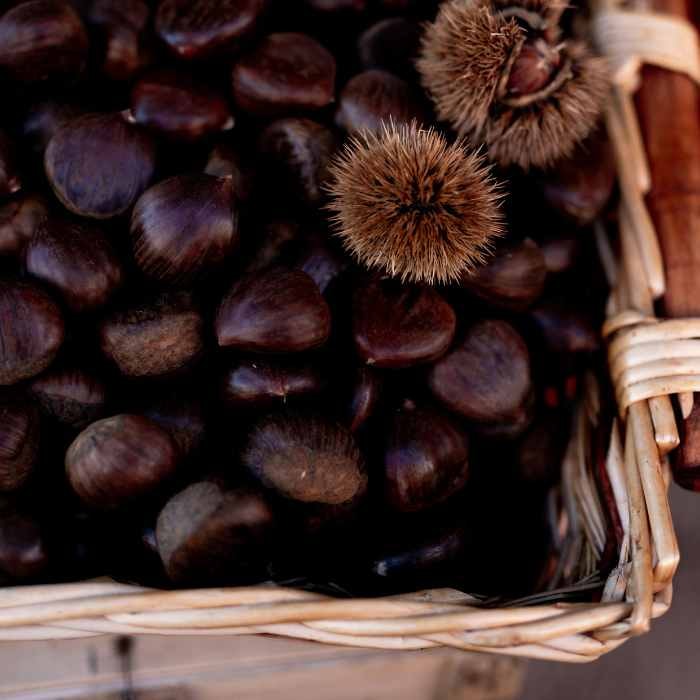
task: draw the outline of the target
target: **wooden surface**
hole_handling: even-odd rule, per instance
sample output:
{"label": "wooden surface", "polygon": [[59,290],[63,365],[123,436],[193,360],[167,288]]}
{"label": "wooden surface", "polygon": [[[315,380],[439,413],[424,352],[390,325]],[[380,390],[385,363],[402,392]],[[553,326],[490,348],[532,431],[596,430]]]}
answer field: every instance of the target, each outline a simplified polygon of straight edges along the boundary
{"label": "wooden surface", "polygon": [[0,643],[0,698],[35,700],[78,698],[100,699],[135,698],[146,700],[279,700],[382,700],[510,700],[519,694],[523,673],[523,663],[506,657],[474,654],[443,649],[414,652],[395,652],[342,648],[292,640],[263,637],[163,637],[136,637],[129,643],[113,637],[51,642]]}

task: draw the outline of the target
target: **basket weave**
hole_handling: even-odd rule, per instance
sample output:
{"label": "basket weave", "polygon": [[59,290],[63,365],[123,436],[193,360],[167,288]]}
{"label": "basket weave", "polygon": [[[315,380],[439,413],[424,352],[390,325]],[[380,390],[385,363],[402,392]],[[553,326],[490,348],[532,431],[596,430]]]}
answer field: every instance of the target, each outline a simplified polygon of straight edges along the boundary
{"label": "basket weave", "polygon": [[[438,646],[572,662],[589,662],[650,628],[650,620],[667,612],[672,599],[672,578],[680,560],[667,497],[670,475],[667,453],[680,443],[670,395],[675,394],[685,418],[693,405],[693,391],[700,391],[700,320],[666,321],[654,318],[653,301],[664,294],[664,273],[659,244],[643,199],[651,180],[631,97],[638,84],[638,69],[645,62],[684,72],[700,82],[700,56],[694,29],[681,21],[647,13],[620,9],[616,0],[594,2],[593,32],[599,47],[610,59],[615,82],[605,120],[615,151],[622,196],[619,217],[622,258],[617,262],[602,225],[596,226],[596,241],[612,292],[603,334],[609,341],[609,367],[620,413],[613,425],[604,468],[612,506],[621,525],[616,565],[602,587],[601,603],[537,603],[537,597],[500,608],[484,607],[480,600],[453,589],[439,589],[379,599],[338,600],[314,593],[265,585],[255,587],[164,592],[105,581],[5,589],[0,598],[0,641],[78,638],[102,634],[271,634],[335,644],[390,649],[420,649]],[[573,583],[575,590],[601,586],[597,573],[606,545],[606,505],[600,501],[592,441],[601,409],[597,383],[589,377],[585,395],[575,414],[571,441],[563,464],[560,563],[550,586],[561,590],[545,593],[542,600],[561,599]]]}

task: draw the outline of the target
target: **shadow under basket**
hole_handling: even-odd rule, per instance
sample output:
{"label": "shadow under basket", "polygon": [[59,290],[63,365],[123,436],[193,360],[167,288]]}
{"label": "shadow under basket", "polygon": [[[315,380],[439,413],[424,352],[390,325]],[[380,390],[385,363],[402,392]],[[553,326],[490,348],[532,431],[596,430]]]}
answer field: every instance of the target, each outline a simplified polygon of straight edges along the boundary
{"label": "shadow under basket", "polygon": [[[612,426],[600,424],[602,392],[593,377],[588,377],[583,398],[574,413],[572,437],[563,463],[556,536],[560,555],[547,592],[497,608],[456,589],[437,589],[374,599],[336,599],[312,592],[267,585],[233,588],[162,591],[105,581],[5,589],[0,598],[0,641],[72,639],[104,634],[215,635],[266,634],[346,646],[403,650],[443,647],[571,662],[589,662],[649,629],[651,620],[666,613],[672,601],[672,579],[680,559],[667,494],[671,478],[668,453],[680,444],[675,412],[688,417],[700,381],[694,373],[700,365],[700,321],[655,319],[653,302],[664,295],[664,269],[658,241],[643,199],[651,183],[631,95],[637,81],[630,79],[630,65],[645,62],[688,73],[689,55],[698,67],[696,35],[682,22],[674,22],[664,50],[657,55],[648,44],[649,28],[668,24],[667,18],[617,8],[615,2],[599,2],[592,22],[599,48],[612,60],[614,83],[605,121],[615,149],[621,192],[619,223],[620,259],[614,253],[602,224],[596,225],[596,242],[612,292],[603,334],[608,344],[609,369],[619,408]],[[595,589],[598,602],[571,602],[570,594]],[[602,558],[616,562],[604,580],[599,575]],[[607,450],[597,447],[604,430]]]}

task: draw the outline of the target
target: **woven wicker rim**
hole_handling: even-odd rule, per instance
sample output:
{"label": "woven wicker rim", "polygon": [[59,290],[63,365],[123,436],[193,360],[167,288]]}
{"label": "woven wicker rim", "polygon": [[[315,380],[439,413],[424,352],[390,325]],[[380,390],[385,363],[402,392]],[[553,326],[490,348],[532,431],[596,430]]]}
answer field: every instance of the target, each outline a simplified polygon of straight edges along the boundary
{"label": "woven wicker rim", "polygon": [[[700,320],[665,321],[654,318],[653,301],[664,294],[664,268],[658,241],[643,199],[651,181],[632,100],[642,62],[684,72],[700,83],[700,56],[695,28],[677,19],[619,8],[619,0],[596,0],[592,25],[595,41],[613,66],[614,84],[605,120],[615,153],[621,192],[619,223],[622,258],[618,264],[602,224],[596,225],[596,242],[612,292],[603,334],[609,341],[609,365],[620,413],[613,426],[605,467],[623,533],[617,564],[604,584],[601,603],[553,602],[485,608],[478,599],[453,589],[437,589],[378,599],[336,599],[313,593],[267,585],[243,588],[160,591],[102,580],[62,585],[33,586],[5,589],[0,600],[0,641],[80,638],[104,634],[271,634],[333,644],[388,649],[423,649],[437,646],[578,663],[592,661],[649,629],[651,619],[665,614],[672,601],[672,579],[680,559],[667,496],[671,476],[666,454],[680,443],[671,398],[675,394],[685,418],[693,405],[693,391],[700,391]],[[571,441],[563,465],[562,493],[567,545],[555,581],[572,569],[583,577],[594,574],[606,542],[604,513],[592,475],[590,446],[601,404],[595,381],[589,378],[586,394],[575,414]]]}

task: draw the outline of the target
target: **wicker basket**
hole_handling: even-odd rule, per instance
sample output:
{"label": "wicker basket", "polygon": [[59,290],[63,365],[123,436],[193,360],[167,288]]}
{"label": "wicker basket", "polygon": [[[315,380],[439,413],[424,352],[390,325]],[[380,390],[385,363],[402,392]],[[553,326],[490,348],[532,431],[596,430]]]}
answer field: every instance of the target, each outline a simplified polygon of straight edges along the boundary
{"label": "wicker basket", "polygon": [[606,120],[616,153],[622,195],[619,220],[622,259],[618,263],[601,224],[596,231],[598,249],[612,290],[603,334],[609,342],[609,365],[620,413],[613,425],[604,466],[597,463],[592,443],[600,411],[600,394],[594,379],[588,381],[585,396],[575,414],[572,439],[563,465],[560,564],[552,579],[553,588],[575,582],[577,589],[591,585],[606,550],[606,510],[611,510],[618,522],[617,563],[604,584],[600,603],[563,603],[555,592],[537,598],[499,608],[483,607],[479,600],[457,590],[439,589],[379,599],[332,599],[319,594],[271,586],[165,592],[104,581],[7,589],[0,598],[0,640],[68,639],[105,634],[272,634],[334,644],[389,649],[421,649],[438,646],[572,662],[589,662],[649,629],[651,619],[668,611],[679,556],[667,495],[671,475],[666,454],[680,443],[670,394],[676,394],[684,417],[689,414],[700,379],[696,373],[700,359],[700,321],[655,319],[653,301],[664,293],[664,271],[659,245],[643,200],[650,181],[631,97],[642,61],[700,76],[697,40],[693,29],[682,22],[645,13],[620,10],[614,0],[599,0],[593,22],[595,38],[612,63],[615,80]]}

